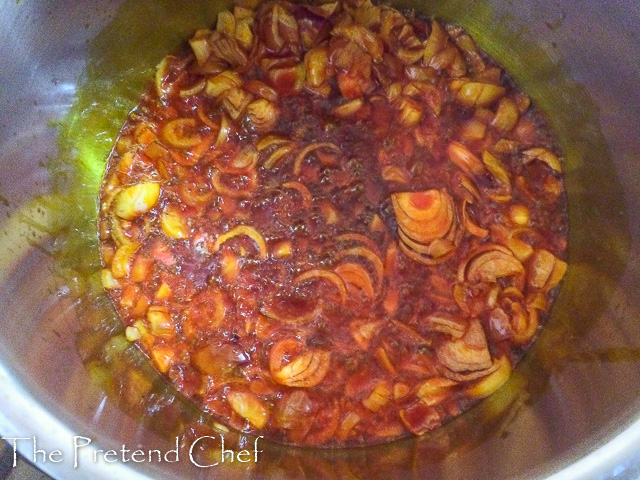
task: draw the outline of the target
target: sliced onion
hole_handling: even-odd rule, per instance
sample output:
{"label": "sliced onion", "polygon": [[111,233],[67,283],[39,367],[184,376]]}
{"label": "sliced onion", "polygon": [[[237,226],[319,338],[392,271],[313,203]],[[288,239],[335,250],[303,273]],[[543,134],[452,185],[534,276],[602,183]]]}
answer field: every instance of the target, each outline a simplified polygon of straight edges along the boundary
{"label": "sliced onion", "polygon": [[231,391],[226,394],[227,401],[234,412],[249,422],[255,428],[260,429],[266,426],[269,416],[269,411],[262,401],[254,394],[249,392],[235,391]]}
{"label": "sliced onion", "polygon": [[473,320],[462,338],[458,339],[452,339],[440,345],[436,351],[436,355],[439,362],[448,369],[454,372],[473,372],[490,368],[493,363],[483,328],[478,320]]}
{"label": "sliced onion", "polygon": [[436,239],[427,245],[417,242],[416,242],[406,235],[402,230],[398,230],[398,235],[404,244],[416,252],[423,255],[428,255],[434,258],[442,257],[450,253],[455,247],[454,243],[446,239]]}
{"label": "sliced onion", "polygon": [[423,324],[429,330],[445,334],[450,336],[453,338],[461,338],[464,334],[468,326],[468,322],[464,320],[447,313],[442,313],[440,312],[432,314],[425,318],[421,325]]}
{"label": "sliced onion", "polygon": [[295,312],[298,314],[292,315],[290,311],[286,314],[280,312],[275,309],[273,305],[265,304],[260,308],[260,312],[266,317],[273,320],[290,325],[304,325],[309,323],[318,317],[322,310],[322,303],[320,300],[313,308],[303,313]]}
{"label": "sliced onion", "polygon": [[312,206],[313,199],[312,195],[308,188],[303,184],[299,182],[295,181],[287,182],[282,184],[282,188],[288,189],[292,189],[296,190],[301,194],[303,201],[303,205],[308,208]]}
{"label": "sliced onion", "polygon": [[274,145],[278,145],[289,144],[292,142],[283,137],[276,135],[267,135],[258,141],[256,145],[257,150],[260,152]]}
{"label": "sliced onion", "polygon": [[379,333],[384,323],[383,321],[356,320],[350,324],[350,330],[352,336],[360,348],[364,350],[368,350],[371,341],[375,335]]}
{"label": "sliced onion", "polygon": [[438,258],[427,257],[416,252],[407,246],[404,242],[400,242],[399,246],[405,255],[406,255],[413,260],[424,265],[431,266],[439,264],[444,262],[451,258],[455,252],[453,249],[449,254],[442,256]]}
{"label": "sliced onion", "polygon": [[507,381],[511,374],[512,368],[508,358],[504,356],[494,361],[497,369],[467,389],[467,394],[474,398],[484,398],[490,395],[499,389]]}
{"label": "sliced onion", "polygon": [[264,169],[272,169],[278,163],[288,154],[293,151],[295,147],[289,141],[289,144],[286,144],[280,147],[270,154],[263,164]]}
{"label": "sliced onion", "polygon": [[263,237],[258,230],[253,227],[245,225],[240,225],[221,235],[217,238],[213,246],[213,252],[216,253],[225,242],[233,238],[240,236],[247,236],[253,240],[258,248],[259,252],[259,258],[262,260],[266,259],[267,253],[267,249],[265,241]]}
{"label": "sliced onion", "polygon": [[154,207],[158,200],[160,193],[160,184],[151,182],[144,182],[126,188],[120,191],[116,196],[114,200],[114,213],[119,217],[126,220],[132,220],[137,217],[148,212]]}
{"label": "sliced onion", "polygon": [[507,253],[497,250],[493,250],[481,254],[477,256],[469,263],[467,271],[467,279],[472,282],[481,281],[495,282],[499,278],[509,276],[518,275],[524,273],[524,269],[522,265],[511,252]]}
{"label": "sliced onion", "polygon": [[473,222],[470,217],[467,211],[467,203],[464,199],[461,210],[462,212],[462,222],[467,231],[473,235],[481,238],[485,238],[490,234],[489,230],[480,227]]}
{"label": "sliced onion", "polygon": [[[466,280],[470,280],[469,275],[469,271],[472,263],[480,258],[474,267],[474,281],[494,281],[497,277],[493,274],[497,273],[513,271],[512,275],[524,273],[524,268],[520,262],[516,259],[508,248],[495,244],[488,244],[478,248],[469,255],[464,262],[461,263],[458,269],[458,281],[462,283]],[[489,253],[487,258],[482,256]],[[492,263],[497,260],[496,264]]]}
{"label": "sliced onion", "polygon": [[118,279],[128,276],[131,266],[131,260],[136,251],[140,247],[139,243],[122,244],[116,251],[112,260],[111,265],[112,275],[114,279]]}
{"label": "sliced onion", "polygon": [[408,183],[410,179],[409,175],[407,174],[405,170],[397,166],[387,166],[382,169],[382,178],[386,181],[404,184]]}
{"label": "sliced onion", "polygon": [[241,176],[249,179],[246,185],[240,188],[229,187],[223,182],[221,177],[222,173],[216,169],[212,174],[212,183],[215,190],[219,193],[234,198],[250,198],[255,191],[258,185],[258,180],[256,171],[252,170]]}
{"label": "sliced onion", "polygon": [[258,153],[254,147],[250,145],[248,145],[238,152],[232,155],[231,159],[223,161],[223,158],[217,158],[214,163],[217,169],[221,172],[225,174],[237,175],[248,174],[255,170],[258,162]]}
{"label": "sliced onion", "polygon": [[302,165],[302,163],[308,154],[318,149],[325,148],[331,150],[335,152],[339,152],[340,150],[337,146],[331,143],[325,143],[313,143],[304,148],[297,156],[294,161],[293,172],[295,175],[299,175]]}
{"label": "sliced onion", "polygon": [[550,168],[559,173],[562,173],[563,170],[562,165],[557,155],[553,152],[545,148],[532,148],[521,153],[524,158],[524,163],[528,163],[537,160],[547,164]]}
{"label": "sliced onion", "polygon": [[457,382],[443,377],[433,377],[422,382],[418,388],[416,395],[420,400],[423,403],[428,406],[434,406],[438,404],[447,397],[451,388],[457,385]]}
{"label": "sliced onion", "polygon": [[362,404],[368,409],[373,412],[377,412],[378,411],[388,404],[392,397],[392,387],[386,380],[379,380],[376,384],[372,392],[366,398],[362,400]]}
{"label": "sliced onion", "polygon": [[[269,368],[271,375],[276,382],[286,386],[301,388],[309,388],[315,386],[321,382],[329,371],[331,356],[330,352],[322,350],[316,349],[307,350],[299,341],[292,339],[284,339],[275,344],[269,352]],[[291,358],[290,362],[286,363],[286,358]]]}
{"label": "sliced onion", "polygon": [[365,293],[371,300],[375,300],[376,294],[371,277],[365,268],[360,265],[361,264],[345,262],[340,264],[334,268],[334,271],[342,278],[345,283],[354,285]]}
{"label": "sliced onion", "polygon": [[300,274],[294,278],[294,283],[300,283],[311,280],[318,279],[324,279],[334,284],[339,292],[342,303],[346,303],[347,299],[347,293],[345,284],[341,277],[335,273],[327,270],[317,269],[312,269]]}
{"label": "sliced onion", "polygon": [[351,242],[349,241],[357,242],[362,244],[377,254],[379,254],[379,248],[373,240],[367,236],[359,233],[347,233],[336,236],[336,241],[341,242]]}
{"label": "sliced onion", "polygon": [[449,144],[447,151],[448,159],[463,171],[469,175],[474,176],[481,176],[486,172],[484,165],[476,155],[471,152],[468,148],[459,142],[454,141]]}
{"label": "sliced onion", "polygon": [[162,136],[164,140],[174,147],[182,149],[187,149],[197,146],[202,140],[201,136],[196,132],[197,123],[194,118],[179,118],[168,121],[162,129]]}
{"label": "sliced onion", "polygon": [[219,130],[215,145],[219,147],[227,143],[231,132],[232,126],[231,122],[226,115],[222,115],[221,117]]}
{"label": "sliced onion", "polygon": [[375,252],[367,248],[361,247],[355,247],[337,252],[334,258],[340,260],[346,257],[351,256],[361,257],[369,261],[373,265],[379,280],[376,283],[378,291],[380,290],[384,273],[384,265],[379,255]]}

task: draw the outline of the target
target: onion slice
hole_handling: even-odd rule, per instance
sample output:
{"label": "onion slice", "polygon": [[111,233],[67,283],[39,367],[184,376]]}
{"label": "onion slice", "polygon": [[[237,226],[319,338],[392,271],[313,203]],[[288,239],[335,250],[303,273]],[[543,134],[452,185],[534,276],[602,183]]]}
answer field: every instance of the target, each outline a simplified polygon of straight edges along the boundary
{"label": "onion slice", "polygon": [[327,270],[317,269],[313,269],[302,273],[294,278],[294,283],[301,283],[309,280],[318,279],[324,279],[334,284],[338,290],[341,298],[342,303],[346,303],[347,299],[347,292],[345,284],[342,278],[335,273]]}
{"label": "onion slice", "polygon": [[217,238],[213,246],[213,251],[214,253],[218,252],[222,245],[222,244],[231,239],[238,236],[247,236],[253,240],[258,248],[259,252],[259,258],[262,260],[266,259],[267,253],[267,249],[265,240],[258,230],[253,227],[245,225],[240,225],[222,235]]}

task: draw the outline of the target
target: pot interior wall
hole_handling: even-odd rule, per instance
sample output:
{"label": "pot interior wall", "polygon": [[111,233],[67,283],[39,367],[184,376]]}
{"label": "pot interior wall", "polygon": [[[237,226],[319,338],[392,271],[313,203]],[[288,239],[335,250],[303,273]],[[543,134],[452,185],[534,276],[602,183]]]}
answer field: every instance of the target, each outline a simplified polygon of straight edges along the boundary
{"label": "pot interior wall", "polygon": [[[354,478],[419,477],[455,479],[532,477],[548,475],[567,466],[611,440],[640,416],[640,232],[640,134],[638,130],[640,59],[637,50],[640,14],[632,1],[582,4],[539,0],[474,2],[435,0],[424,6],[418,2],[404,4],[463,24],[486,50],[502,63],[547,114],[565,154],[571,225],[570,268],[550,321],[532,351],[501,391],[447,426],[420,439],[411,439],[380,447],[339,451],[313,451],[266,445],[261,462],[252,469],[227,471],[236,477],[341,478],[350,473]],[[49,255],[66,236],[72,238],[90,215],[101,167],[119,126],[143,84],[143,74],[194,29],[212,24],[218,6],[202,1],[152,3],[109,1],[88,9],[68,0],[51,2],[9,2],[0,13],[0,43],[5,47],[0,75],[0,223],[0,384],[15,388],[48,418],[104,447],[138,443],[149,448],[172,442],[137,422],[135,412],[124,413],[93,381],[81,359],[84,345],[77,335],[113,329],[73,294],[93,291],[68,281],[62,284],[52,273],[69,259]],[[70,145],[56,143],[59,132],[83,132],[91,148],[79,151],[84,177],[95,181],[72,186],[75,197],[49,196],[52,186],[63,190],[77,168],[54,160]],[[56,445],[45,424],[35,425],[4,390],[0,406],[0,430],[4,436],[42,436],[42,441]],[[156,478],[178,478],[182,471],[165,465],[143,464],[138,470]],[[92,94],[114,115],[110,118],[78,103]],[[50,464],[43,467],[61,478],[83,478],[83,472]],[[118,104],[107,107],[114,84],[119,93]],[[117,83],[128,79],[139,83],[124,91]],[[111,478],[109,469],[96,472],[96,478]],[[55,242],[47,236],[52,230],[59,235]],[[79,121],[94,122],[78,130]],[[65,120],[59,130],[50,123]],[[102,300],[90,298],[91,309]],[[197,475],[221,474],[210,470]],[[85,259],[89,268],[96,258]]]}

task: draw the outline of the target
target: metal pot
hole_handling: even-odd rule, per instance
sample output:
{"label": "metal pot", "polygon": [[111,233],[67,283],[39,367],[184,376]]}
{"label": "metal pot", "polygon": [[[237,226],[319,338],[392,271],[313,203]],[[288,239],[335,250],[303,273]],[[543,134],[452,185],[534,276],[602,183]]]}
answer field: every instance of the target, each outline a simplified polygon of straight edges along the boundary
{"label": "metal pot", "polygon": [[[430,478],[637,478],[640,472],[640,220],[640,130],[636,127],[640,106],[639,8],[632,0],[605,2],[553,2],[548,0],[467,2],[456,0],[408,4],[420,11],[459,22],[473,34],[484,49],[501,62],[547,114],[565,153],[571,224],[569,272],[549,322],[532,351],[503,389],[463,416],[432,434],[380,447],[334,451],[291,449],[265,444],[258,462],[249,466],[199,468],[188,462],[105,462],[102,454],[90,455],[91,448],[174,448],[176,442],[122,408],[90,379],[96,373],[87,362],[85,337],[90,331],[113,332],[96,311],[95,292],[78,276],[52,274],[92,268],[94,260],[49,254],[87,225],[97,185],[78,181],[73,168],[95,169],[99,179],[100,154],[113,140],[112,133],[123,120],[129,104],[116,105],[111,123],[80,128],[77,122],[97,120],[95,116],[83,116],[77,100],[93,94],[103,102],[113,83],[127,78],[132,59],[149,68],[196,28],[212,23],[219,5],[204,1],[170,2],[105,1],[95,4],[58,0],[47,2],[5,2],[0,13],[0,43],[3,47],[0,75],[0,375],[0,435],[29,439],[16,441],[18,451],[31,461],[37,446],[36,465],[56,478],[165,478],[230,476],[241,478],[409,477]],[[99,148],[87,150],[57,140],[60,133],[84,132]],[[91,440],[74,468],[74,436]],[[92,160],[70,165],[56,160],[61,152]],[[52,187],[61,193],[72,189],[77,196],[50,195]],[[142,84],[134,84],[129,94],[134,100]],[[102,352],[119,347],[105,341]],[[78,257],[87,253],[78,246]],[[75,245],[66,243],[67,254]]]}

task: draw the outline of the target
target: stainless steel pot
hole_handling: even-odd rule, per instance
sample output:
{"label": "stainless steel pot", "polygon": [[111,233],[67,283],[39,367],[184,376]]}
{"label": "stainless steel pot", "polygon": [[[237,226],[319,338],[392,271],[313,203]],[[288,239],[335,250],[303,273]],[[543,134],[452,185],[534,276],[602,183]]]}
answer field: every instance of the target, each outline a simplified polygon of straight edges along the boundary
{"label": "stainless steel pot", "polygon": [[[66,237],[72,239],[91,214],[95,183],[74,184],[75,197],[51,196],[52,182],[61,192],[73,170],[54,160],[63,152],[70,153],[69,143],[56,143],[60,131],[97,134],[94,143],[104,149],[112,140],[113,129],[123,120],[129,104],[117,105],[112,124],[91,125],[82,131],[74,122],[95,120],[98,116],[67,116],[79,93],[100,95],[130,68],[132,58],[150,67],[192,30],[211,23],[218,5],[201,1],[169,2],[104,1],[97,4],[58,0],[46,2],[5,2],[0,13],[0,307],[0,436],[30,438],[17,441],[19,452],[32,459],[34,436],[39,450],[61,450],[62,463],[37,455],[35,464],[56,478],[167,478],[225,476],[256,478],[378,478],[636,478],[640,477],[640,207],[640,130],[636,127],[640,109],[639,6],[632,0],[581,2],[539,0],[437,1],[410,6],[464,24],[487,51],[502,63],[548,115],[565,152],[571,217],[570,270],[548,326],[512,380],[497,394],[435,434],[382,447],[326,452],[265,446],[258,463],[250,467],[197,469],[186,460],[179,465],[158,462],[134,463],[94,461],[87,453],[92,448],[172,448],[172,442],[124,411],[91,380],[91,368],[84,365],[82,334],[108,328],[87,307],[86,297],[96,290],[75,283],[73,274],[60,280],[52,272],[79,267],[67,257],[50,255]],[[87,437],[92,441],[74,469],[73,436]],[[103,150],[75,151],[86,159]],[[100,158],[91,158],[90,166],[100,165]],[[66,119],[61,129],[51,124]]]}

